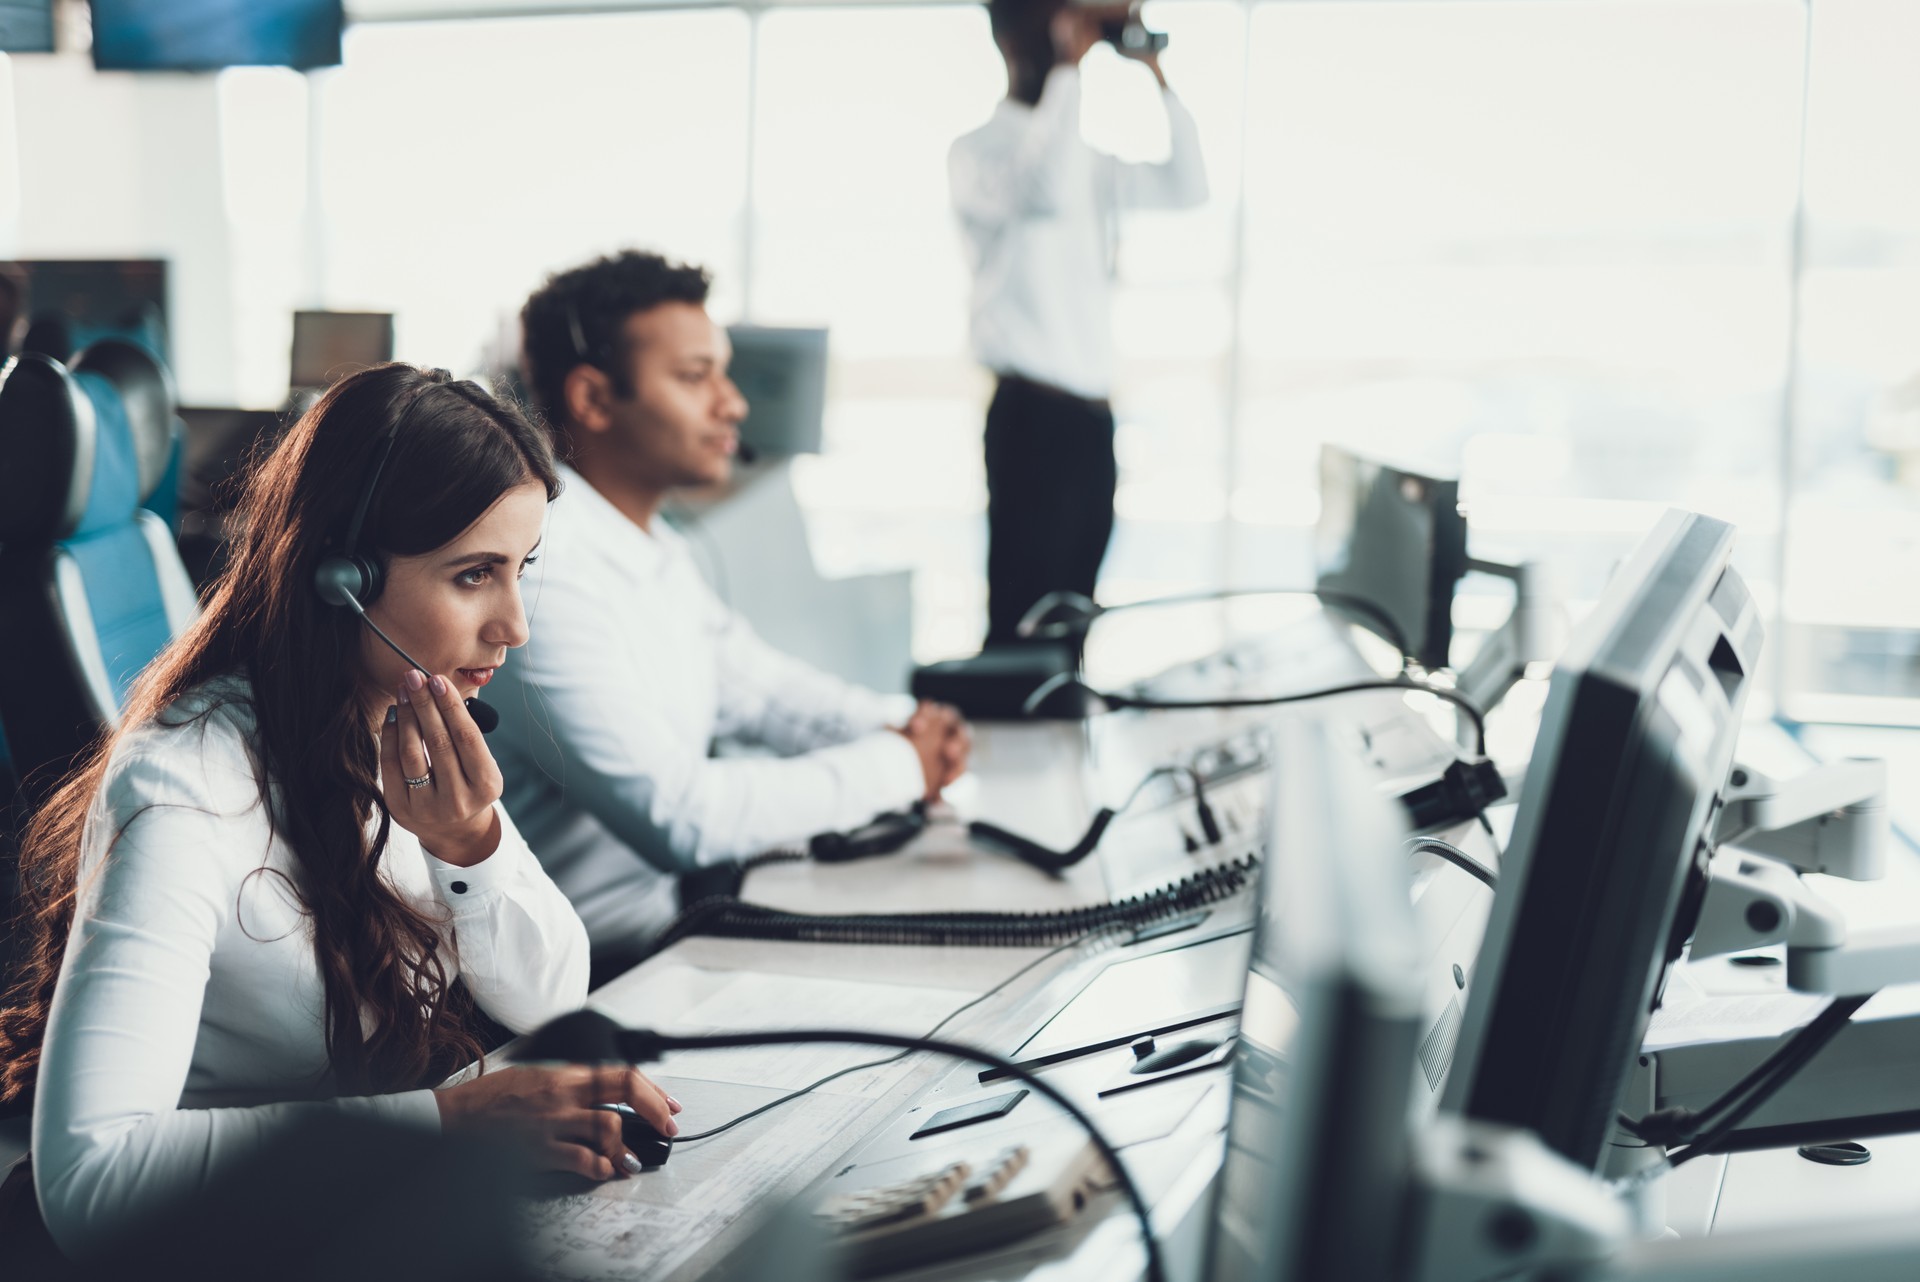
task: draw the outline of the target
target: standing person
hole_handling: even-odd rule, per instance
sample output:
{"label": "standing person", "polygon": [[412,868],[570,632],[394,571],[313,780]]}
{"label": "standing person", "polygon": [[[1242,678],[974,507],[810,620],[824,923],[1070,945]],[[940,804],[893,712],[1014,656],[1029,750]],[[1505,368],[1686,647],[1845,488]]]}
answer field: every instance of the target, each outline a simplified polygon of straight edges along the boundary
{"label": "standing person", "polygon": [[[706,313],[707,272],[632,250],[556,274],[524,305],[524,360],[529,382],[563,448],[566,491],[553,507],[538,598],[542,638],[502,669],[497,699],[503,720],[495,741],[508,775],[507,805],[586,923],[599,978],[609,977],[639,959],[679,910],[679,874],[866,822],[878,813],[934,798],[965,769],[971,736],[954,710],[852,685],[772,648],[707,586],[684,540],[659,513],[675,489],[722,484],[730,477],[747,403],[729,378],[730,340]],[[716,739],[755,745],[773,755],[711,757]]]}
{"label": "standing person", "polygon": [[987,123],[955,141],[949,155],[950,185],[972,269],[971,341],[975,357],[998,378],[984,430],[988,490],[988,644],[1013,642],[1020,618],[1048,591],[1071,590],[1092,597],[1112,527],[1116,469],[1110,394],[1114,371],[1109,309],[1115,262],[1117,213],[1125,209],[1185,209],[1204,203],[1209,191],[1195,123],[1169,87],[1150,43],[1138,51],[1118,46],[1153,72],[1170,125],[1171,152],[1161,164],[1126,164],[1087,145],[1080,133],[1080,61],[1101,38],[1102,24],[1128,21],[1129,7],[1080,8],[1059,0],[987,0],[991,30],[1007,66],[1008,92]]}
{"label": "standing person", "polygon": [[[674,1104],[631,1070],[521,1067],[430,1090],[483,1051],[478,1014],[523,1032],[584,1003],[589,962],[583,927],[498,804],[502,777],[464,703],[528,632],[518,584],[559,481],[545,436],[476,386],[399,364],[342,379],[295,425],[250,481],[238,546],[202,617],[151,664],[131,692],[123,720],[29,824],[19,867],[30,932],[27,965],[0,1015],[0,1105],[32,1098],[32,1176],[51,1237],[72,1255],[154,1208],[204,1189],[231,1162],[259,1153],[286,1124],[335,1112],[447,1131],[501,1131],[522,1138],[538,1163],[600,1180],[631,1169],[616,1115],[590,1106],[624,1101],[669,1135]],[[430,668],[423,677],[345,606],[348,591],[392,642]]]}

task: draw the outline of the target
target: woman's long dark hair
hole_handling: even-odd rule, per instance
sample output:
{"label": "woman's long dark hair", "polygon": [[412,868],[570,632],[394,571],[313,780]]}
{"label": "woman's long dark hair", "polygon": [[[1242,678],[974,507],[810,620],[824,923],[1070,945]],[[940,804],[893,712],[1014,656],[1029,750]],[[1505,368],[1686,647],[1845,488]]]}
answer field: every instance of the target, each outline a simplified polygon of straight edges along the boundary
{"label": "woman's long dark hair", "polygon": [[297,860],[296,889],[307,914],[326,997],[325,1035],[338,1090],[372,1094],[422,1086],[481,1053],[468,1001],[456,999],[440,921],[406,901],[379,872],[392,821],[376,783],[377,743],[369,723],[362,662],[363,626],[350,611],[323,603],[313,586],[315,565],[341,545],[389,430],[401,423],[355,550],[380,561],[432,551],[455,539],[511,488],[536,480],[552,499],[560,486],[547,436],[509,406],[443,373],[390,363],[340,380],[255,466],[241,506],[242,533],[200,619],[149,666],[130,693],[119,729],[103,735],[28,825],[19,860],[25,964],[0,1016],[0,1104],[18,1104],[32,1094],[51,1002],[74,914],[86,819],[120,738],[158,721],[180,697],[216,677],[244,677],[258,732],[250,746],[272,823]]}

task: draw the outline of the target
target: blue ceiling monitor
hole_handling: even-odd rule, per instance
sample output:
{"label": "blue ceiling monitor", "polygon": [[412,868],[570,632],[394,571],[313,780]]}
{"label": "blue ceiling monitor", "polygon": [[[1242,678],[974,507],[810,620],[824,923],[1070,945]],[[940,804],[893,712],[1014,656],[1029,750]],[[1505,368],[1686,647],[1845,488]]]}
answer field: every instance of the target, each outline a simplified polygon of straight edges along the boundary
{"label": "blue ceiling monitor", "polygon": [[[1456,585],[1468,570],[1467,523],[1459,507],[1459,481],[1419,473],[1370,459],[1328,443],[1322,449],[1320,466],[1321,508],[1315,539],[1318,589],[1365,599],[1390,618],[1416,661],[1430,670],[1448,667],[1452,633],[1452,606]],[[1374,619],[1356,616],[1362,626],[1375,627]]]}
{"label": "blue ceiling monitor", "polygon": [[1402,846],[1406,823],[1395,802],[1371,786],[1357,733],[1323,721],[1300,719],[1277,723],[1275,748],[1290,768],[1275,773],[1274,815],[1235,1053],[1226,1153],[1216,1190],[1204,1277],[1207,1282],[1298,1282],[1390,1276],[1410,1166],[1410,1117],[1422,988],[1416,931]]}
{"label": "blue ceiling monitor", "polygon": [[0,0],[0,53],[45,53],[54,51],[52,14],[53,0]]}
{"label": "blue ceiling monitor", "polygon": [[103,70],[212,70],[232,66],[283,66],[304,70],[342,62],[343,0],[92,0],[93,54],[96,68]]}
{"label": "blue ceiling monitor", "polygon": [[1547,1145],[1582,1166],[1598,1169],[1627,1079],[1671,963],[1679,957],[1705,887],[1709,824],[1726,785],[1745,698],[1754,676],[1763,635],[1756,607],[1731,563],[1735,529],[1723,521],[1671,510],[1617,573],[1556,666],[1478,962],[1442,1107],[1474,1118],[1532,1130]]}

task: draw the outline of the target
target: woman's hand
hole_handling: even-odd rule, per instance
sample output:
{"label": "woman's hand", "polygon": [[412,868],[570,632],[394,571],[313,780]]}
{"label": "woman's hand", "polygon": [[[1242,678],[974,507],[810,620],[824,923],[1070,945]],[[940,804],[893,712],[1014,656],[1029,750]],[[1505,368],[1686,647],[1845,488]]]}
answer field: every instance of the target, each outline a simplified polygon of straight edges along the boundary
{"label": "woman's hand", "polygon": [[608,1180],[620,1172],[639,1173],[639,1163],[624,1145],[619,1114],[594,1108],[598,1104],[624,1103],[662,1135],[677,1135],[678,1127],[672,1116],[682,1106],[636,1070],[618,1065],[554,1066],[511,1066],[435,1092],[444,1133],[471,1131],[507,1136],[522,1143],[540,1168],[567,1171],[595,1180]]}
{"label": "woman's hand", "polygon": [[416,835],[431,855],[447,863],[468,867],[487,858],[499,845],[500,825],[493,803],[503,794],[503,776],[452,683],[439,675],[427,681],[418,671],[408,671],[397,689],[398,702],[389,708],[380,733],[381,791],[395,822]]}

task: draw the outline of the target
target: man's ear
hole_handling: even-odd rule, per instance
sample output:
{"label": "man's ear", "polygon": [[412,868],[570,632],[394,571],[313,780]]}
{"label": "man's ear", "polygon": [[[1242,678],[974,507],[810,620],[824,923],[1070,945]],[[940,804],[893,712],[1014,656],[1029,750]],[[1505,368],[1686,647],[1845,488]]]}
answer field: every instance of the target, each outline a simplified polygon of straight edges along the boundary
{"label": "man's ear", "polygon": [[574,366],[564,381],[562,391],[568,420],[587,432],[605,432],[611,424],[611,408],[614,398],[611,380],[605,372],[594,366],[583,362]]}

